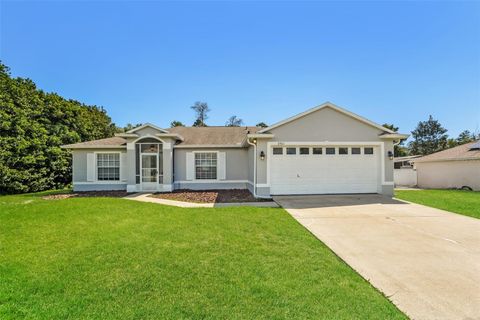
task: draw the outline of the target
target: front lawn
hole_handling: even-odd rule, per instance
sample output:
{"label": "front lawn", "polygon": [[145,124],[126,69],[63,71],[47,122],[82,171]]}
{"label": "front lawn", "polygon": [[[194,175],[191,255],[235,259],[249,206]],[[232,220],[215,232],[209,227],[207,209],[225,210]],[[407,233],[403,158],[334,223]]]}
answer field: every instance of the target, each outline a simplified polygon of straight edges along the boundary
{"label": "front lawn", "polygon": [[477,218],[480,218],[480,192],[457,190],[395,190],[395,197],[409,201],[445,210]]}
{"label": "front lawn", "polygon": [[240,207],[235,208],[185,209],[111,198],[72,198],[60,200],[44,200],[34,195],[0,197],[0,319],[266,319],[405,319],[404,315],[380,293],[338,258],[287,214],[283,209]]}

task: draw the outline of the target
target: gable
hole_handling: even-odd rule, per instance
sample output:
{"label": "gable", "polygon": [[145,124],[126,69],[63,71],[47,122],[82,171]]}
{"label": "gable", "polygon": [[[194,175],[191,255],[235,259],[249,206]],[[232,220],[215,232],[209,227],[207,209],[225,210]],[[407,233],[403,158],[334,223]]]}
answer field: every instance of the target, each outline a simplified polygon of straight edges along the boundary
{"label": "gable", "polygon": [[168,131],[149,123],[147,123],[143,125],[127,131],[128,134],[132,133],[137,134],[140,136],[147,135],[154,135],[160,133],[167,133]]}
{"label": "gable", "polygon": [[276,126],[272,126],[268,131],[275,135],[275,140],[282,141],[378,141],[380,134],[390,131],[387,129],[383,129],[363,118],[359,119],[333,107],[327,106],[322,107],[290,120]]}

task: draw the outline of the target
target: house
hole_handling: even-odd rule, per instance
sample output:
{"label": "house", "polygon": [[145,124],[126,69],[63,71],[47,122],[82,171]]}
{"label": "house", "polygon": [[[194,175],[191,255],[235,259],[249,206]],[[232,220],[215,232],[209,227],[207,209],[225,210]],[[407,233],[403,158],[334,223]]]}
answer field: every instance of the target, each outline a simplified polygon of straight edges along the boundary
{"label": "house", "polygon": [[480,139],[479,141],[468,143],[452,148],[431,154],[414,160],[414,165],[417,172],[417,185],[421,188],[436,188],[440,189],[447,188],[457,188],[468,187],[474,190],[480,190]]}
{"label": "house", "polygon": [[248,188],[256,197],[269,197],[273,195],[306,194],[377,193],[388,195],[393,195],[393,146],[408,135],[399,134],[331,103],[326,103],[265,128],[251,127],[179,127],[163,129],[151,124],[146,124],[110,138],[62,146],[71,150],[73,155],[73,187],[75,191],[104,190],[125,190],[129,192],[167,192],[176,189],[215,189]]}

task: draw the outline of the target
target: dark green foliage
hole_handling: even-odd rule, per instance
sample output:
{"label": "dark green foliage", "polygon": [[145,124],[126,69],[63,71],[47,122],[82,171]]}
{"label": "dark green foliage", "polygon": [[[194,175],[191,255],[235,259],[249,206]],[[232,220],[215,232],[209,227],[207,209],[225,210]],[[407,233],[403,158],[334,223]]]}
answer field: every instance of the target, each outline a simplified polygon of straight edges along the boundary
{"label": "dark green foliage", "polygon": [[71,181],[71,156],[69,151],[61,149],[60,145],[108,137],[113,135],[115,128],[104,109],[94,106],[88,106],[73,100],[67,100],[54,93],[46,93],[38,89],[32,80],[20,78],[11,78],[8,67],[0,63],[0,193],[12,193],[31,192],[63,187]]}
{"label": "dark green foliage", "polygon": [[171,122],[170,126],[171,128],[180,126],[182,127],[186,126],[180,121],[175,120]]}
{"label": "dark green foliage", "polygon": [[269,126],[265,123],[263,122],[259,122],[261,123],[257,123],[256,126],[257,127],[265,128]]}
{"label": "dark green foliage", "polygon": [[123,128],[121,127],[116,127],[116,132],[119,133],[124,133],[133,129],[139,127],[143,125],[144,124],[140,123],[134,125],[130,123],[127,123]]}
{"label": "dark green foliage", "polygon": [[447,147],[448,143],[447,140],[448,136],[446,133],[447,129],[443,128],[441,124],[430,115],[428,120],[419,122],[415,130],[411,131],[414,141],[409,143],[410,151],[411,155],[426,155],[443,150]]}

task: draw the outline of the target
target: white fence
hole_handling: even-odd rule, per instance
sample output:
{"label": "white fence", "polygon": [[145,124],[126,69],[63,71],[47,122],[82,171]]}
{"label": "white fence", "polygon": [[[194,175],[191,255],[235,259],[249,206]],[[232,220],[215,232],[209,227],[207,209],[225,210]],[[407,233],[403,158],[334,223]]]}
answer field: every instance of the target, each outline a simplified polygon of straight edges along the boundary
{"label": "white fence", "polygon": [[405,168],[401,169],[394,169],[394,182],[396,186],[409,186],[409,187],[418,185],[417,184],[417,171],[412,168]]}

